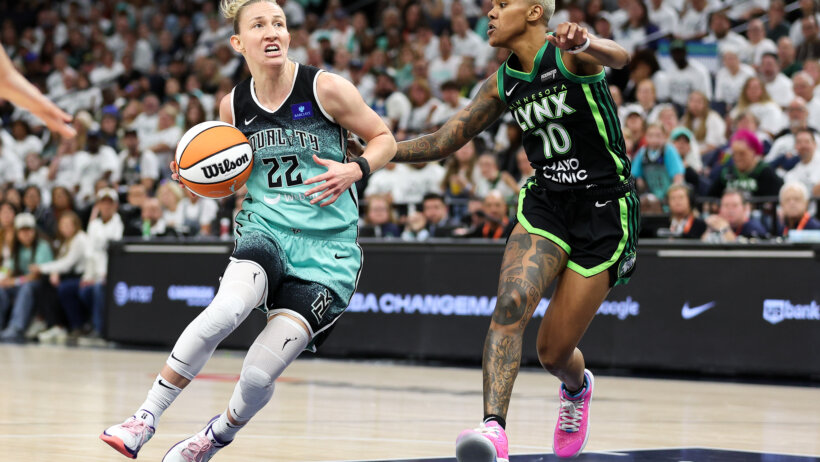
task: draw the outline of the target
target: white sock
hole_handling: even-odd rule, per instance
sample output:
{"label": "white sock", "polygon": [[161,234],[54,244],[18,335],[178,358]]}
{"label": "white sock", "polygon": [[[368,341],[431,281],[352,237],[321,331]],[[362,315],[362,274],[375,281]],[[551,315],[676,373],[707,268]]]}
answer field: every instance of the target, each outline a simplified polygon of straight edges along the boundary
{"label": "white sock", "polygon": [[149,425],[155,427],[158,422],[161,415],[171,404],[181,392],[182,389],[174,385],[160,375],[158,375],[149,391],[145,401],[134,415],[138,418],[145,421]]}
{"label": "white sock", "polygon": [[238,431],[242,429],[245,424],[239,425],[235,425],[228,420],[227,410],[212,424],[212,431],[214,435],[220,442],[224,442],[226,444],[232,441],[235,437]]}

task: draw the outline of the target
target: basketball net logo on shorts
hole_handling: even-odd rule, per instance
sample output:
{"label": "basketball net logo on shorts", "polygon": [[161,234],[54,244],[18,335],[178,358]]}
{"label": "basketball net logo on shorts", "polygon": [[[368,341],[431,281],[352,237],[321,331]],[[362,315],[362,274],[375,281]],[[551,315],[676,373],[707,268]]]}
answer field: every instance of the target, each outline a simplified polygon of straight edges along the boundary
{"label": "basketball net logo on shorts", "polygon": [[213,178],[230,172],[246,164],[251,160],[248,154],[245,154],[233,161],[226,159],[219,163],[212,164],[201,167],[204,174],[207,179]]}
{"label": "basketball net logo on shorts", "polygon": [[333,298],[328,289],[325,289],[317,295],[317,297],[312,304],[312,312],[316,318],[319,323],[331,305],[333,300]]}

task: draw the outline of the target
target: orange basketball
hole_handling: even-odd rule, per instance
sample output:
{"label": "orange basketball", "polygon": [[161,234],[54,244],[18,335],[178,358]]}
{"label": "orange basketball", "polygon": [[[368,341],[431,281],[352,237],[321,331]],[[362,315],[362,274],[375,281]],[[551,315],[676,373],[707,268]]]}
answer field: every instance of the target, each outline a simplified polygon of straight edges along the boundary
{"label": "orange basketball", "polygon": [[196,125],[184,134],[176,149],[175,160],[178,166],[180,181],[195,194],[209,198],[221,198],[229,196],[244,185],[252,171],[253,161],[252,149],[245,135],[234,126],[220,121],[208,121]]}

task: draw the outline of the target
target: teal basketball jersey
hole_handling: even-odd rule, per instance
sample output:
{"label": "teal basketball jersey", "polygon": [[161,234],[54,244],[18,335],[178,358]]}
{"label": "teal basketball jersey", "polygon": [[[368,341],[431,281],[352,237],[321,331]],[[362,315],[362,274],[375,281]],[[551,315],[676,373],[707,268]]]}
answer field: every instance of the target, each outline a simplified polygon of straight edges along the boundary
{"label": "teal basketball jersey", "polygon": [[317,79],[322,70],[297,63],[294,80],[290,93],[278,108],[273,109],[262,106],[256,94],[252,77],[235,86],[231,94],[231,106],[234,125],[246,135],[252,148],[254,160],[253,169],[246,184],[248,192],[236,222],[241,226],[256,225],[321,236],[330,235],[355,239],[357,234],[358,206],[355,185],[328,207],[310,204],[310,198],[304,194],[315,185],[305,185],[304,181],[328,170],[313,160],[313,155],[339,162],[346,162],[346,131],[326,113],[316,95]]}

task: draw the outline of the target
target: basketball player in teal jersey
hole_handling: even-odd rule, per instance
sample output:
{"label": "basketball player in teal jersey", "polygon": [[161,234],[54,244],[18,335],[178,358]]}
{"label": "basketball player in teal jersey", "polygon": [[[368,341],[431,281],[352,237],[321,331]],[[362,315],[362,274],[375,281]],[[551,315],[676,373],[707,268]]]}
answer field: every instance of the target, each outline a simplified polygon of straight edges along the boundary
{"label": "basketball player in teal jersey", "polygon": [[[223,0],[222,13],[233,21],[235,34],[231,38],[232,47],[246,58],[252,77],[236,86],[220,103],[220,119],[239,128],[250,140],[255,160],[247,185],[248,192],[236,220],[236,245],[213,302],[183,331],[141,407],[122,424],[108,428],[100,437],[126,456],[135,458],[141,446],[151,438],[161,414],[198,373],[220,343],[257,307],[268,314],[268,322],[247,353],[238,382],[225,412],[213,418],[200,432],[170,448],[163,462],[204,461],[233,440],[236,433],[271,399],[276,379],[304,348],[314,350],[347,306],[355,290],[362,262],[362,252],[357,243],[358,208],[353,183],[387,163],[396,154],[396,142],[381,118],[365,104],[355,87],[345,79],[287,59],[290,39],[283,10],[273,0]],[[355,162],[345,163],[347,129],[368,141],[367,148]]]}
{"label": "basketball player in teal jersey", "polygon": [[516,226],[508,240],[502,263],[497,302],[483,351],[484,421],[479,428],[462,432],[457,439],[456,452],[459,462],[507,461],[508,445],[504,427],[513,385],[519,369],[524,329],[549,286],[557,279],[556,287],[538,333],[537,348],[541,365],[561,380],[559,415],[554,434],[554,452],[561,457],[574,457],[582,451],[588,437],[589,409],[594,383],[577,345],[612,285],[626,283],[634,270],[639,208],[617,115],[604,76],[603,66],[621,68],[629,62],[629,54],[615,42],[594,37],[575,23],[562,23],[552,35],[547,35],[547,24],[554,10],[554,0],[494,0],[489,14],[488,39],[491,46],[510,49],[513,55],[483,85],[474,101],[432,134],[400,143],[394,162],[432,162],[450,155],[509,110],[524,133],[523,146],[536,173],[520,192]]}

